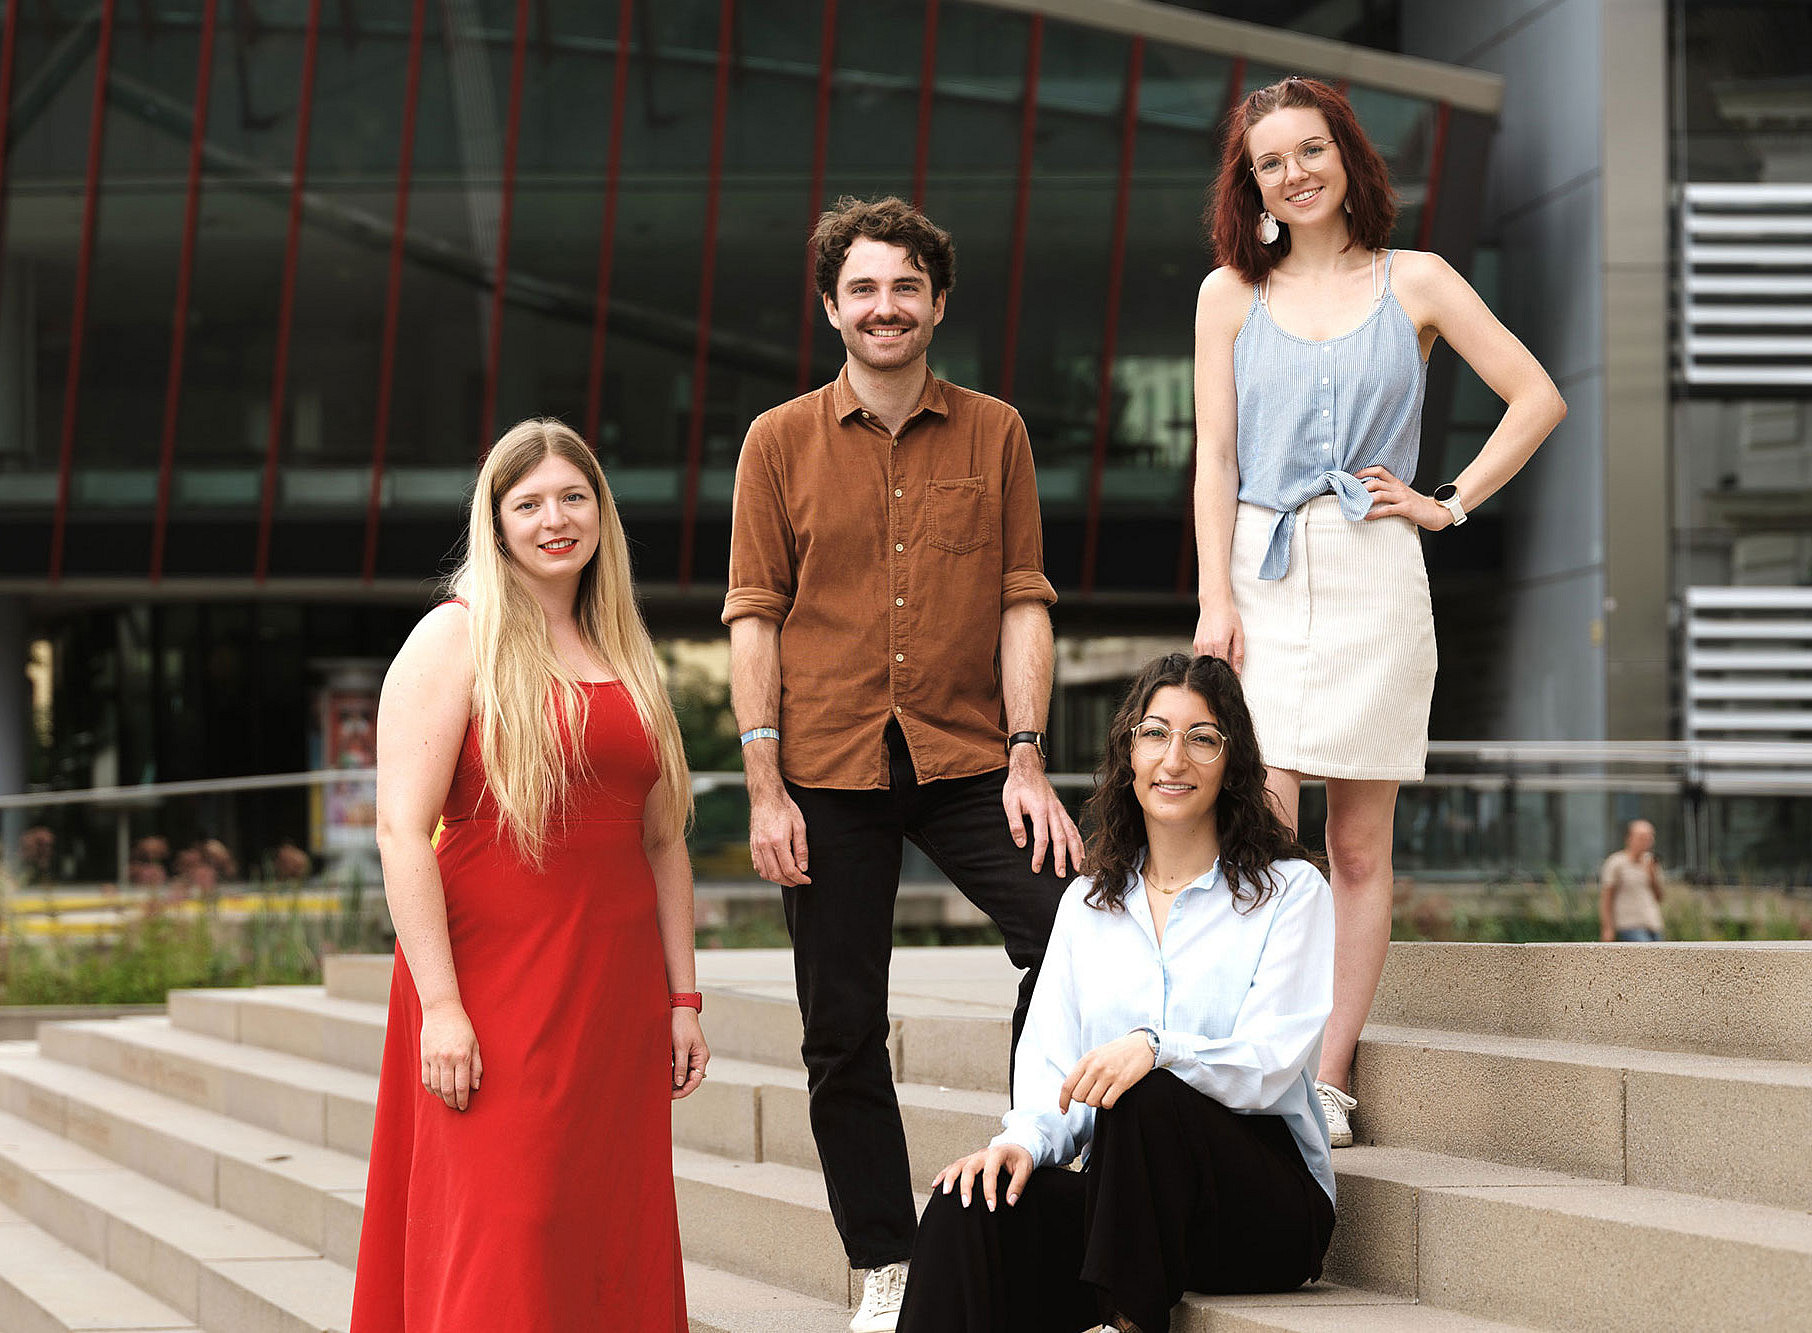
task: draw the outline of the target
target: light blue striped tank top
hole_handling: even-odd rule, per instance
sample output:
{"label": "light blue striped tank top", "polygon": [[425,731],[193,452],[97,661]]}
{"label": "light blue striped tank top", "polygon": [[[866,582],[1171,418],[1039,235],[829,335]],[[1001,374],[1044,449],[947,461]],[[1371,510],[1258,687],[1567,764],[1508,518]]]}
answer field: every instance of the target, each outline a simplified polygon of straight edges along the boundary
{"label": "light blue striped tank top", "polygon": [[1366,319],[1347,333],[1325,340],[1302,339],[1281,329],[1271,320],[1265,288],[1255,288],[1252,306],[1234,344],[1238,426],[1239,500],[1277,511],[1259,578],[1279,580],[1288,568],[1296,510],[1318,495],[1335,494],[1345,519],[1361,521],[1372,505],[1371,496],[1354,473],[1377,464],[1408,483],[1417,469],[1426,375],[1416,327],[1394,298],[1389,279],[1394,252],[1385,253],[1381,289]]}

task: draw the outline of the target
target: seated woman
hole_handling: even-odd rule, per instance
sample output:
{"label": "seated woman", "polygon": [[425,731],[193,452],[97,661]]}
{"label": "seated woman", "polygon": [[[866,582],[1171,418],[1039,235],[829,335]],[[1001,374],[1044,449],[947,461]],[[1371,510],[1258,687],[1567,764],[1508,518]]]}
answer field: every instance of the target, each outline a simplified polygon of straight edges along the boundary
{"label": "seated woman", "polygon": [[[1234,671],[1221,659],[1169,654],[1147,665],[1116,715],[1088,811],[1093,825],[1081,876],[1066,891],[1017,1052],[1013,1107],[992,1144],[940,1171],[915,1244],[899,1333],[1073,1333],[1098,1326],[1163,1333],[1183,1292],[1286,1291],[1318,1277],[1335,1218],[1328,1135],[1313,1083],[1331,1001],[1335,924],[1330,889],[1266,798],[1264,765]],[[1082,1172],[1061,1169],[1081,1152],[1088,1158]]]}

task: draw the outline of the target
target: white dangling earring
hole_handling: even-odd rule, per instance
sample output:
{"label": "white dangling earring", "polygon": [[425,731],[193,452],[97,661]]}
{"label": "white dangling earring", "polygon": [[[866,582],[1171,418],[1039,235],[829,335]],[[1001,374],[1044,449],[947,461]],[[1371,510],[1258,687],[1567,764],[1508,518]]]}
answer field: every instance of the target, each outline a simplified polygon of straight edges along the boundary
{"label": "white dangling earring", "polygon": [[1268,211],[1263,211],[1257,229],[1257,236],[1261,244],[1268,245],[1275,243],[1279,236],[1279,225],[1275,219]]}

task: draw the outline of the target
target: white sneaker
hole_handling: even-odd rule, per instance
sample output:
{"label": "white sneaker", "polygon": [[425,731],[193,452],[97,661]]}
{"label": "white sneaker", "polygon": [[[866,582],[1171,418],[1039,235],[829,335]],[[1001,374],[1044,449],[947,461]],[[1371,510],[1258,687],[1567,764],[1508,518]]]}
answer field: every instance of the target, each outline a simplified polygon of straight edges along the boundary
{"label": "white sneaker", "polygon": [[866,1275],[862,1303],[849,1324],[851,1333],[892,1333],[896,1328],[907,1279],[907,1263],[901,1262],[870,1270]]}
{"label": "white sneaker", "polygon": [[1330,1146],[1337,1148],[1351,1146],[1354,1140],[1348,1115],[1358,1106],[1356,1099],[1332,1085],[1317,1080],[1315,1087],[1319,1098],[1330,1137]]}

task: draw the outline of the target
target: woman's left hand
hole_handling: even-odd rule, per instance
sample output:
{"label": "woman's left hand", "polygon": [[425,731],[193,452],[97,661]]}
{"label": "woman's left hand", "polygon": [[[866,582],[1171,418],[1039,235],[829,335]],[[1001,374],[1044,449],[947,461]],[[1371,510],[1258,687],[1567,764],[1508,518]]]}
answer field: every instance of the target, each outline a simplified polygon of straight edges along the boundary
{"label": "woman's left hand", "polygon": [[1122,1094],[1143,1079],[1156,1066],[1149,1042],[1143,1033],[1135,1032],[1085,1053],[1064,1082],[1059,1094],[1059,1112],[1067,1114],[1072,1100],[1097,1108],[1111,1108]]}
{"label": "woman's left hand", "polygon": [[697,1012],[688,1007],[672,1008],[671,1034],[672,1054],[672,1100],[678,1100],[694,1092],[703,1080],[710,1055]]}
{"label": "woman's left hand", "polygon": [[1406,517],[1422,529],[1437,531],[1451,525],[1452,516],[1448,509],[1430,497],[1419,493],[1382,466],[1371,466],[1354,474],[1373,496],[1373,506],[1365,517],[1370,520],[1393,516]]}

